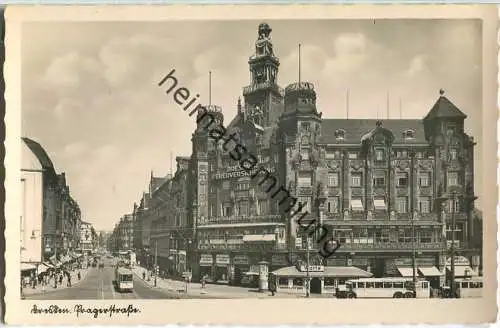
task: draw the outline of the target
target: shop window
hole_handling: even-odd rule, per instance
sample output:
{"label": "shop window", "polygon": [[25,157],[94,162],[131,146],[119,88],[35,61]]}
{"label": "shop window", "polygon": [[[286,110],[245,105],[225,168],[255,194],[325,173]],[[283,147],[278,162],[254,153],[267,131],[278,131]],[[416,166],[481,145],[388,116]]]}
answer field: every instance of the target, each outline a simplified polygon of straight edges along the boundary
{"label": "shop window", "polygon": [[293,281],[293,286],[302,286],[304,285],[304,281],[303,278],[294,278]]}
{"label": "shop window", "polygon": [[281,286],[288,286],[288,278],[284,278],[280,277],[279,279],[278,277],[278,285]]}

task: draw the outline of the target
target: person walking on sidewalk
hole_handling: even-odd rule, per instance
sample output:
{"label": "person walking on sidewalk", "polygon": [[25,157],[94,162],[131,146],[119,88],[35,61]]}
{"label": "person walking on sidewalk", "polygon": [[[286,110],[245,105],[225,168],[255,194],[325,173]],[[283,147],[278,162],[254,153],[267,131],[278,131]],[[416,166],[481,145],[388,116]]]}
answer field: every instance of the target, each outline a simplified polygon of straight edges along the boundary
{"label": "person walking on sidewalk", "polygon": [[78,280],[81,280],[81,274],[79,270],[77,274]]}

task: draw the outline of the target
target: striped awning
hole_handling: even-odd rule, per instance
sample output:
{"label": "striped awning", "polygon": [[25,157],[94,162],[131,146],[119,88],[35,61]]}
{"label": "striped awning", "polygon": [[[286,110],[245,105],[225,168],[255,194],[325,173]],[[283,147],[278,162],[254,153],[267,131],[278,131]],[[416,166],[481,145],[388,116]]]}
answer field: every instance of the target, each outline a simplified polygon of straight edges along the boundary
{"label": "striped awning", "polygon": [[400,273],[402,277],[412,277],[413,275],[413,268],[411,267],[397,267],[398,272]]}
{"label": "striped awning", "polygon": [[386,210],[386,203],[384,199],[374,199],[374,204],[375,210]]}
{"label": "striped awning", "polygon": [[444,275],[444,273],[443,273],[436,268],[435,266],[430,266],[432,267],[419,267],[418,270],[424,277],[438,277]]}
{"label": "striped awning", "polygon": [[351,209],[354,211],[364,211],[364,207],[361,199],[352,199],[351,202]]}

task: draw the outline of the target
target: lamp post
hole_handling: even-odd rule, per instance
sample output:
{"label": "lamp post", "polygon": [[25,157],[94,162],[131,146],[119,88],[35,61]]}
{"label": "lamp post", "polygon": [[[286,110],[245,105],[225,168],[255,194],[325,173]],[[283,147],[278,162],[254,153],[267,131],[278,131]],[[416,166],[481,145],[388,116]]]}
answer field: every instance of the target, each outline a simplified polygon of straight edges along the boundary
{"label": "lamp post", "polygon": [[452,241],[450,249],[451,263],[451,284],[450,288],[451,294],[451,298],[455,298],[456,296],[456,291],[455,293],[456,288],[455,283],[455,248],[455,227],[456,223],[455,220],[456,198],[456,193],[454,190],[452,193],[452,220],[451,224],[452,234]]}
{"label": "lamp post", "polygon": [[157,276],[158,272],[157,259],[157,240],[155,240],[155,250],[154,267],[154,285],[156,288],[157,284]]}
{"label": "lamp post", "polygon": [[310,265],[310,247],[309,242],[310,240],[308,236],[306,239],[306,297],[309,298],[310,296],[310,273],[309,269]]}

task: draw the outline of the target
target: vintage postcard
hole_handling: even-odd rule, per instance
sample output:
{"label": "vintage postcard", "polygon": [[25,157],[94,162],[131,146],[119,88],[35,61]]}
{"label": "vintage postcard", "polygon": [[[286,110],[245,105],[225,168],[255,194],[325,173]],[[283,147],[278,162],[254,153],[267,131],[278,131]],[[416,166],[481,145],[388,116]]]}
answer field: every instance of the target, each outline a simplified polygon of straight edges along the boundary
{"label": "vintage postcard", "polygon": [[493,6],[212,6],[9,7],[6,11],[6,235],[7,242],[6,321],[12,324],[282,324],[477,323],[492,322],[496,316],[496,233],[497,9]]}

